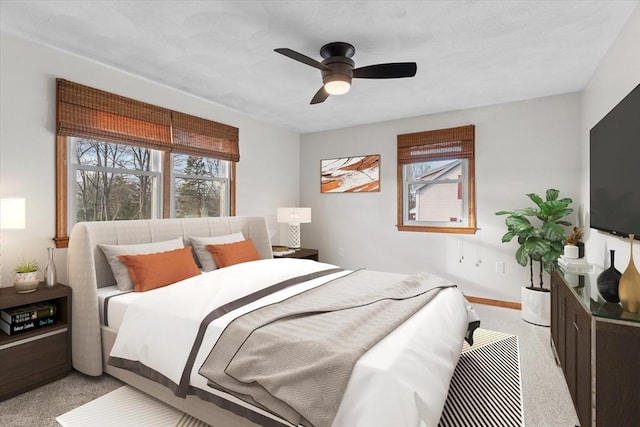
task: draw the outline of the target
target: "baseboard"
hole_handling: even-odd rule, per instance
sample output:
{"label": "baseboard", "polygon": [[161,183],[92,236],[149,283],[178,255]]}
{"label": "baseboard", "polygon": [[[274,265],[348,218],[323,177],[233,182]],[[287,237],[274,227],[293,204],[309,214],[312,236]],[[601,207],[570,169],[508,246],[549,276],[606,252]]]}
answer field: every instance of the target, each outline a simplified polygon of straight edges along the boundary
{"label": "baseboard", "polygon": [[513,309],[517,310],[521,310],[521,305],[520,303],[505,301],[484,298],[465,295],[465,297],[469,302],[474,303],[486,305],[496,306]]}

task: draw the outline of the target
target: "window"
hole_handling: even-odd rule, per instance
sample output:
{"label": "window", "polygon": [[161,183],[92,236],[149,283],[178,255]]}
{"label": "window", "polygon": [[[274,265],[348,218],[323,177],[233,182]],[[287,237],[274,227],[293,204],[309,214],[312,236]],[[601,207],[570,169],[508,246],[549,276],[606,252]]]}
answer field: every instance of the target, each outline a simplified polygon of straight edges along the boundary
{"label": "window", "polygon": [[173,156],[173,183],[174,217],[182,218],[189,217],[218,216],[228,215],[227,208],[229,204],[229,162],[218,159],[177,154]]}
{"label": "window", "polygon": [[158,107],[57,78],[56,206],[56,246],[67,247],[68,231],[77,221],[98,221],[171,217],[219,216],[235,214],[235,163],[239,161],[238,128]]}
{"label": "window", "polygon": [[405,231],[444,232],[452,233],[471,234],[476,231],[474,188],[474,125],[462,127],[398,135],[398,230]]}
{"label": "window", "polygon": [[70,211],[75,213],[69,226],[82,221],[103,221],[133,219],[149,219],[159,217],[160,183],[160,156],[162,152],[145,148],[105,142],[94,139],[69,137],[69,153],[74,153],[69,160],[68,177],[72,187],[68,189],[68,194],[75,194],[68,201]]}

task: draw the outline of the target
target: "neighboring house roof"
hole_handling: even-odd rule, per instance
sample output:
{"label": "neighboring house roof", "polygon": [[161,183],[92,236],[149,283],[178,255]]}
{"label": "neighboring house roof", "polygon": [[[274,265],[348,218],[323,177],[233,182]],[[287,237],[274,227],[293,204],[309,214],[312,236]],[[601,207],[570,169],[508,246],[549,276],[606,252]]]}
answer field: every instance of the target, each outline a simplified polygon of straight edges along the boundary
{"label": "neighboring house roof", "polygon": [[457,159],[440,167],[436,168],[421,176],[417,178],[418,181],[422,181],[426,182],[414,191],[418,192],[428,186],[433,182],[438,180],[441,177],[449,172],[453,169],[458,166],[462,163],[462,159]]}

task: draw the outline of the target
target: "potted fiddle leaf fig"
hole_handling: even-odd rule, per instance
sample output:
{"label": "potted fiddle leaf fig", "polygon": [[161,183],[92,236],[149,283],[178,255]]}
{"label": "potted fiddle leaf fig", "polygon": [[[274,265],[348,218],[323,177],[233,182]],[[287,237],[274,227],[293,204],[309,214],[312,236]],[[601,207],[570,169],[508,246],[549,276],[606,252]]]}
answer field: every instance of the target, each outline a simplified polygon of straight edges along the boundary
{"label": "potted fiddle leaf fig", "polygon": [[[569,198],[559,198],[559,191],[555,189],[547,189],[545,199],[534,193],[526,195],[536,206],[519,209],[497,211],[495,215],[507,215],[505,222],[508,231],[502,236],[502,242],[507,243],[516,238],[518,245],[515,255],[516,260],[521,266],[530,266],[530,285],[522,288],[522,316],[525,321],[539,325],[548,326],[550,322],[550,290],[544,287],[543,271],[550,272],[557,267],[557,260],[563,252],[566,240],[564,227],[572,225],[565,218],[574,211],[569,206],[573,200]],[[534,285],[534,262],[539,263],[539,286]]]}

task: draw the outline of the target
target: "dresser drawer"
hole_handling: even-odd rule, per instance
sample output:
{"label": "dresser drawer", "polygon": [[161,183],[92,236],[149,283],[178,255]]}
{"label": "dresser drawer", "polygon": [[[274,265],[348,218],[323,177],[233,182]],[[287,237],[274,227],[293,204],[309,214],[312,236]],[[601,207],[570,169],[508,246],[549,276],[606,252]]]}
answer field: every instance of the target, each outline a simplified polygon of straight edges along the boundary
{"label": "dresser drawer", "polygon": [[42,383],[51,378],[58,377],[69,370],[68,357],[68,329],[57,329],[47,336],[41,336],[23,343],[16,342],[15,345],[0,350],[0,394],[4,395],[9,390],[18,390],[27,389]]}

